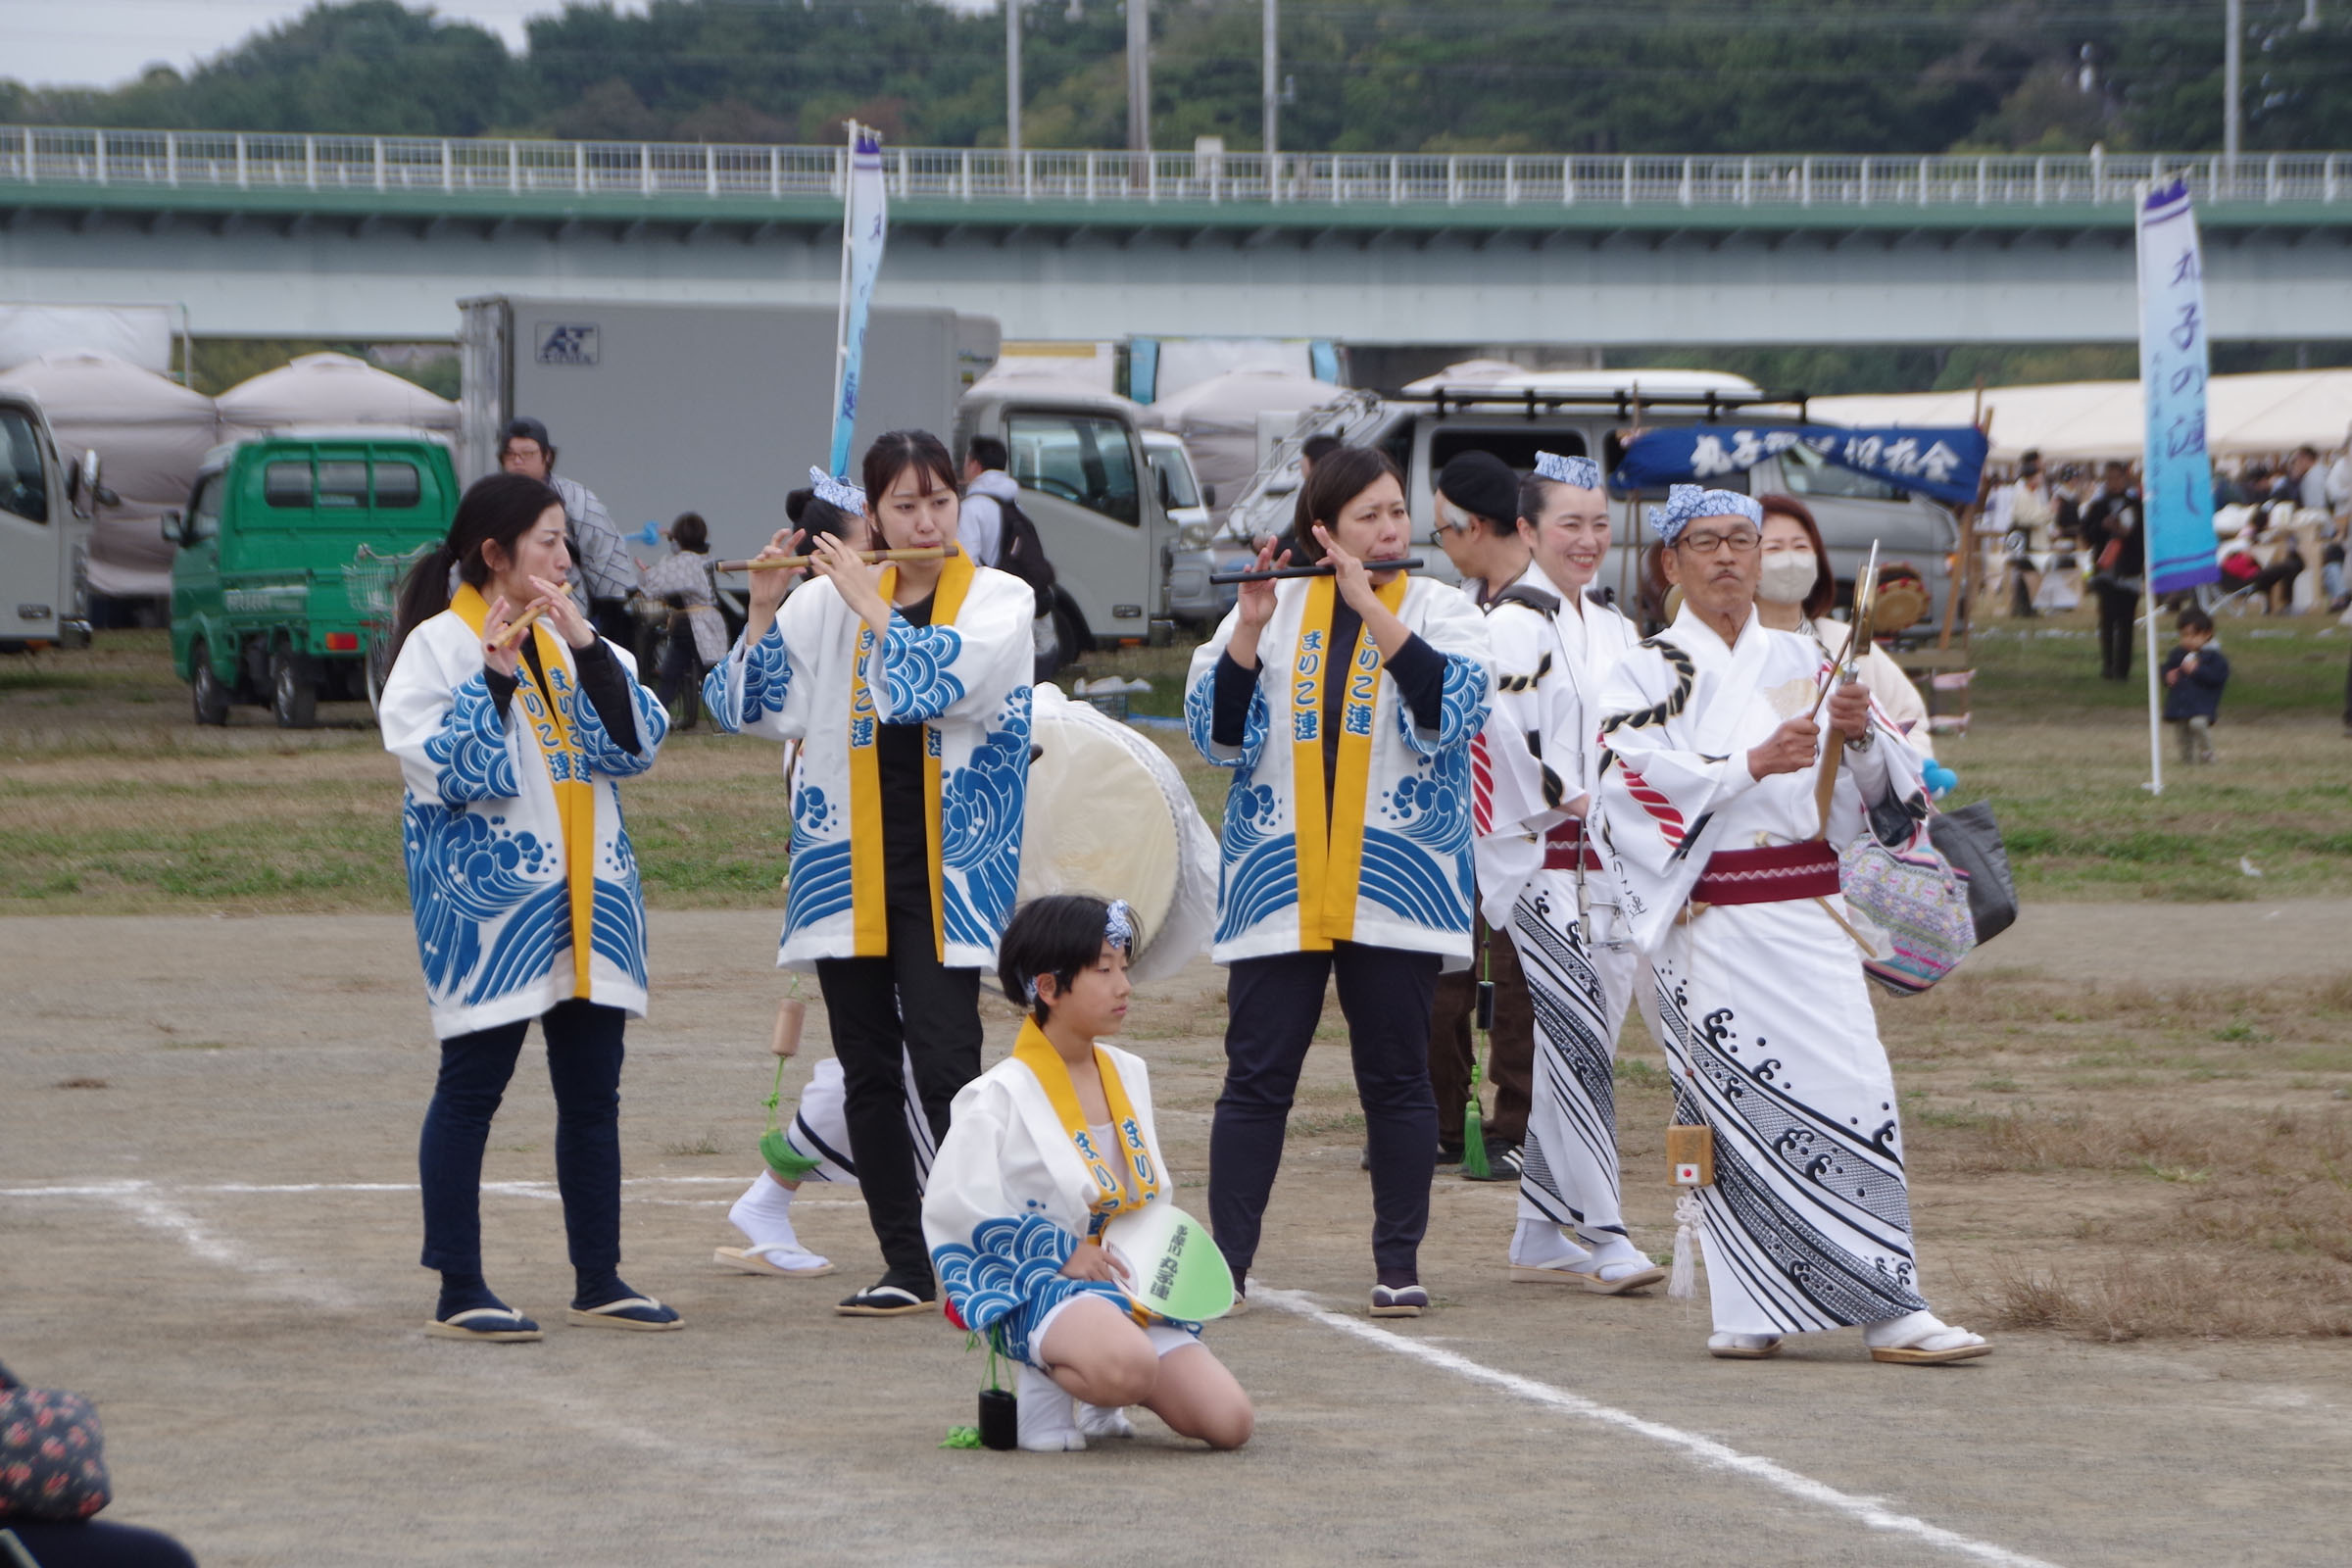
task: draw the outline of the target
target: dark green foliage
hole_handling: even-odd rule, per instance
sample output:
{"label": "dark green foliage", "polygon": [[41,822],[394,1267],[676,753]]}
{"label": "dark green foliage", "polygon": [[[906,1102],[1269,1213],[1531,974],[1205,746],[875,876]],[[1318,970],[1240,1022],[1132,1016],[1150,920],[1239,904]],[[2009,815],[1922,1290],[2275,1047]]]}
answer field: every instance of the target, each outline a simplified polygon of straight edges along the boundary
{"label": "dark green foliage", "polygon": [[[1855,0],[1663,0],[1644,8],[1557,0],[1285,0],[1282,71],[1295,84],[1282,137],[1290,150],[1656,153],[2038,151],[2214,148],[2221,136],[2221,9],[2203,0],[1914,0],[1900,9]],[[0,79],[0,122],[461,135],[497,131],[593,138],[807,142],[839,138],[841,120],[856,115],[901,144],[1002,145],[1004,134],[1003,12],[959,13],[928,0],[656,0],[643,14],[574,4],[532,21],[520,59],[480,27],[383,0],[353,0],[257,34],[184,77],[166,67],[117,88],[30,89]],[[1258,0],[1153,0],[1153,124],[1156,143],[1175,149],[1213,133],[1239,151],[1259,145]],[[2352,144],[2352,23],[2336,0],[2308,33],[2299,0],[2248,0],[2244,142],[2248,152]],[[1125,139],[1124,20],[1114,0],[1033,0],[1024,13],[1025,140],[1032,146],[1119,146]]]}

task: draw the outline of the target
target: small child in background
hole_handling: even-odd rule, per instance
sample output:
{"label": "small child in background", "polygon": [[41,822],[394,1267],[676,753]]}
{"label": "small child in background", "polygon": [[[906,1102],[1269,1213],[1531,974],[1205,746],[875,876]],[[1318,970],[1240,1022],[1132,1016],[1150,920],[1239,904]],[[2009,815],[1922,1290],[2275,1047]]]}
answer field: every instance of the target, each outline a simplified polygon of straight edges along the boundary
{"label": "small child in background", "polygon": [[2213,620],[2205,612],[2192,608],[2181,612],[2177,618],[2178,645],[2166,656],[2161,674],[2167,689],[2163,713],[2166,724],[2175,728],[2179,736],[2180,759],[2185,763],[2210,763],[2216,760],[2210,741],[2210,727],[2218,718],[2219,706],[2230,671],[2228,661],[2216,640]]}

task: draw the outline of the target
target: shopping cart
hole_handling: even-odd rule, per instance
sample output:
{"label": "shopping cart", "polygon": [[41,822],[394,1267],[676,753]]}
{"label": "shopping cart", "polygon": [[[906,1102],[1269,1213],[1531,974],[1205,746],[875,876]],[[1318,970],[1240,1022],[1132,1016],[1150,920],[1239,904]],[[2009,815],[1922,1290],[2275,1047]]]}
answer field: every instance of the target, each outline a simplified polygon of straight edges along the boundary
{"label": "shopping cart", "polygon": [[394,650],[395,603],[399,586],[416,564],[437,547],[429,543],[406,553],[379,554],[364,543],[358,547],[354,560],[342,567],[346,598],[361,621],[367,696],[372,712],[378,712],[379,696],[390,670]]}

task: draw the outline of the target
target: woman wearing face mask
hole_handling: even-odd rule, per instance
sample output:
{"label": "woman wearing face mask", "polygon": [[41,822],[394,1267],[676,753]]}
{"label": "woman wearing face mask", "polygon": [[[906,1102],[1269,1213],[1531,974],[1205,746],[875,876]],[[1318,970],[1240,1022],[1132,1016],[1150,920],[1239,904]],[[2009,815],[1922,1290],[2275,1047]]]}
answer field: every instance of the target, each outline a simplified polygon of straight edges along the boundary
{"label": "woman wearing face mask", "polygon": [[[1228,1069],[1211,1131],[1209,1200],[1212,1229],[1238,1283],[1246,1282],[1278,1165],[1294,1091],[1335,972],[1366,1122],[1375,1213],[1373,1315],[1417,1316],[1430,1302],[1416,1271],[1440,1132],[1426,1055],[1437,975],[1470,961],[1472,885],[1470,743],[1485,721],[1492,684],[1484,619],[1463,593],[1432,580],[1365,566],[1405,555],[1410,526],[1398,470],[1378,449],[1342,448],[1314,466],[1298,515],[1331,575],[1245,584],[1235,609],[1192,661],[1185,712],[1193,742],[1206,760],[1235,770],[1224,817],[1220,907],[1212,956],[1229,967]],[[1258,552],[1258,569],[1283,563],[1270,543]]]}
{"label": "woman wearing face mask", "polygon": [[[1755,606],[1759,621],[1769,629],[1797,632],[1814,640],[1830,660],[1841,659],[1853,628],[1829,616],[1837,589],[1816,521],[1802,502],[1785,495],[1766,494],[1758,498],[1763,510],[1761,574]],[[1899,666],[1875,645],[1860,664],[1860,680],[1915,752],[1925,760],[1935,757],[1925,702]]]}

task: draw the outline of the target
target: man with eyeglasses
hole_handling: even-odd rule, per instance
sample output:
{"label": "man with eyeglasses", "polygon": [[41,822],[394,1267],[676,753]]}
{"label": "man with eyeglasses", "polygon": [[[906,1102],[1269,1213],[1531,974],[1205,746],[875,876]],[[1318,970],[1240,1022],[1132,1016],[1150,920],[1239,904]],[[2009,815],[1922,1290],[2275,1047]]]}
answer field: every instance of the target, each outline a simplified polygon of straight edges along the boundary
{"label": "man with eyeglasses", "polygon": [[567,542],[575,564],[570,585],[573,597],[603,635],[625,646],[633,645],[636,633],[626,610],[627,599],[639,589],[638,572],[602,500],[578,481],[554,472],[557,454],[546,426],[537,418],[521,417],[512,420],[502,432],[499,459],[502,469],[541,480],[559,492],[565,510]]}
{"label": "man with eyeglasses", "polygon": [[1717,1358],[1759,1359],[1779,1353],[1785,1335],[1861,1325],[1874,1360],[1927,1365],[1984,1355],[1989,1344],[1936,1317],[1919,1292],[1895,1088],[1866,990],[1858,942],[1839,894],[1839,852],[1871,830],[1866,808],[1892,801],[1925,809],[1919,760],[1858,683],[1839,683],[1808,638],[1764,627],[1753,607],[1761,572],[1762,507],[1747,495],[1678,485],[1650,515],[1666,580],[1685,594],[1675,622],[1620,663],[1601,689],[1599,802],[1604,849],[1633,939],[1655,969],[1655,1026],[1676,1087],[1676,1121],[1711,1129],[1713,1182],[1696,1189]]}

